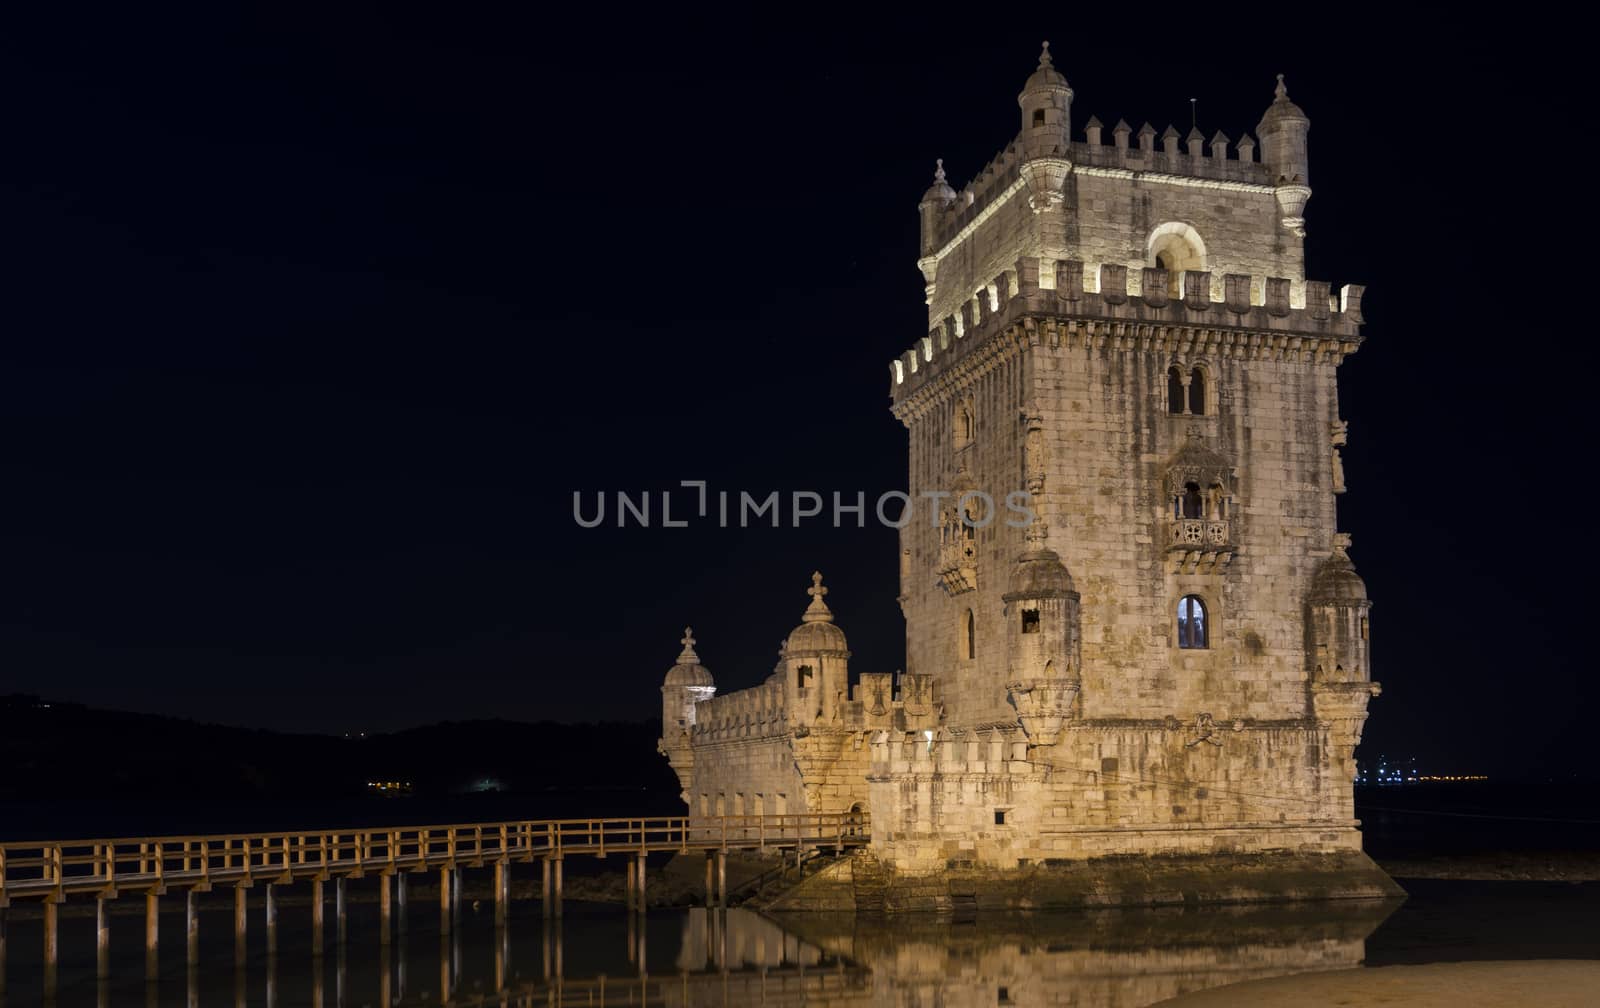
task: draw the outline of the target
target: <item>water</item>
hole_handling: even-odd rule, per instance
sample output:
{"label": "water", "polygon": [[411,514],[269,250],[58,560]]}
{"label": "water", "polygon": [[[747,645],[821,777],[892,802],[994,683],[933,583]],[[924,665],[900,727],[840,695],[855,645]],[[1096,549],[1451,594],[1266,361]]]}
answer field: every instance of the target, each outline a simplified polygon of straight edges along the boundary
{"label": "water", "polygon": [[[259,900],[252,902],[245,961],[235,965],[231,911],[224,900],[201,910],[199,964],[185,968],[182,912],[163,914],[160,972],[154,984],[144,981],[142,899],[124,899],[113,904],[111,980],[95,981],[93,902],[64,907],[56,1006],[149,1005],[259,1006],[582,1005],[884,1005],[1068,1003],[1132,1008],[1196,990],[1292,973],[1384,964],[1514,958],[1600,957],[1600,883],[1410,882],[1406,903],[1350,902],[1296,905],[987,914],[965,923],[924,917],[878,919],[806,914],[771,920],[749,910],[655,910],[640,924],[616,905],[568,903],[563,921],[547,925],[536,900],[515,901],[505,929],[495,929],[491,904],[463,904],[460,924],[442,939],[436,903],[412,899],[405,929],[387,949],[378,942],[376,905],[353,901],[344,951],[337,951],[330,904],[327,953],[312,956],[305,885],[280,888],[277,953],[266,955]],[[12,912],[5,1008],[43,1004],[39,925]]]}

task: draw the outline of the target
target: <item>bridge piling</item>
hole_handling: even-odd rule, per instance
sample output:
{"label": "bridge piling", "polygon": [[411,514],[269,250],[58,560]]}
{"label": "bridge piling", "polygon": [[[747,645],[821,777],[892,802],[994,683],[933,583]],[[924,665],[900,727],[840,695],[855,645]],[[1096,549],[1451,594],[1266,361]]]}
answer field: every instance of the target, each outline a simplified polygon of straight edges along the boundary
{"label": "bridge piling", "polygon": [[7,920],[8,908],[0,902],[0,998],[4,997],[6,990],[6,955],[7,933]]}
{"label": "bridge piling", "polygon": [[459,926],[461,914],[462,874],[459,866],[451,866],[451,883],[450,887],[452,930]]}
{"label": "bridge piling", "polygon": [[270,883],[265,885],[264,902],[264,911],[267,953],[269,957],[275,955],[277,950],[277,912],[275,890],[274,884]]}
{"label": "bridge piling", "polygon": [[705,859],[705,905],[708,909],[713,905],[715,897],[714,880],[714,870],[715,860],[713,852],[707,851]]}
{"label": "bridge piling", "polygon": [[552,917],[552,898],[551,894],[552,876],[551,858],[545,857],[540,859],[541,863],[541,890],[542,916],[547,920]]}
{"label": "bridge piling", "polygon": [[234,930],[235,960],[236,965],[241,965],[245,962],[247,945],[247,913],[248,909],[247,890],[243,885],[234,887],[235,897]]}
{"label": "bridge piling", "polygon": [[625,863],[625,873],[626,877],[625,888],[625,905],[631,914],[635,904],[635,864],[634,859],[630,858]]}
{"label": "bridge piling", "polygon": [[109,942],[110,938],[107,908],[107,900],[103,897],[96,897],[96,980],[104,980],[109,978]]}
{"label": "bridge piling", "polygon": [[158,890],[152,889],[146,893],[145,935],[146,969],[146,980],[153,983],[159,976],[159,922],[160,896]]}
{"label": "bridge piling", "polygon": [[[320,878],[313,878],[311,893],[311,938],[312,954],[314,958],[320,958],[324,951],[324,881]],[[320,975],[320,964],[315,971]]]}
{"label": "bridge piling", "polygon": [[46,997],[54,998],[56,984],[56,975],[59,952],[58,921],[58,903],[51,899],[47,899],[44,905],[43,926],[44,958],[44,986]]}
{"label": "bridge piling", "polygon": [[449,867],[440,868],[439,896],[440,900],[440,935],[444,936],[450,934],[452,922],[450,890],[451,889],[452,873]]}
{"label": "bridge piling", "polygon": [[636,870],[637,882],[635,895],[636,899],[636,911],[642,916],[646,911],[646,873],[647,863],[645,850],[641,849],[636,860]]}
{"label": "bridge piling", "polygon": [[[391,877],[387,872],[379,875],[380,882],[379,893],[379,917],[380,945],[386,949],[391,940],[392,924],[392,898]],[[383,1004],[390,1004],[386,999]]]}
{"label": "bridge piling", "polygon": [[563,898],[562,894],[563,882],[563,858],[557,857],[553,863],[553,916],[559,920],[563,915]]}
{"label": "bridge piling", "polygon": [[[405,935],[407,926],[407,900],[408,878],[405,873],[397,873],[395,877],[398,932],[402,937]],[[401,962],[403,970],[403,956]]]}
{"label": "bridge piling", "polygon": [[717,905],[724,908],[727,904],[727,862],[725,850],[718,850],[716,854],[717,872]]}
{"label": "bridge piling", "polygon": [[198,938],[199,932],[197,898],[197,889],[189,888],[185,894],[186,964],[192,969],[198,965]]}
{"label": "bridge piling", "polygon": [[347,939],[346,890],[346,880],[345,876],[339,876],[335,881],[335,938],[337,946],[342,951]]}
{"label": "bridge piling", "polygon": [[494,895],[495,901],[494,918],[496,929],[506,927],[509,898],[509,861],[503,857],[495,862],[494,869]]}

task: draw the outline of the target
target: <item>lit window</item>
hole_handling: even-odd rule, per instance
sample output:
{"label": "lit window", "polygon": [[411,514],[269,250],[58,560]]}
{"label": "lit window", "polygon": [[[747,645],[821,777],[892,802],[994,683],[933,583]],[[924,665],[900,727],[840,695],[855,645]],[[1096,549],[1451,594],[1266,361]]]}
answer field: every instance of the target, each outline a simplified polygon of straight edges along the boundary
{"label": "lit window", "polygon": [[1208,633],[1206,609],[1202,600],[1198,596],[1189,595],[1180,600],[1178,606],[1177,625],[1178,647],[1186,649],[1203,649],[1208,647]]}

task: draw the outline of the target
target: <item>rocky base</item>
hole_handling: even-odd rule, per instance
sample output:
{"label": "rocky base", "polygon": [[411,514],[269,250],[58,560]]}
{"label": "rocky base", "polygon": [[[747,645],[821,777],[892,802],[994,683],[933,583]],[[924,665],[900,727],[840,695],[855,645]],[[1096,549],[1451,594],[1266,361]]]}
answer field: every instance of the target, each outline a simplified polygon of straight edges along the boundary
{"label": "rocky base", "polygon": [[1099,908],[1103,907],[1265,903],[1346,899],[1382,899],[1404,897],[1404,892],[1365,853],[1162,856],[1133,855],[1044,864],[1009,871],[955,868],[937,874],[909,876],[884,869],[869,852],[861,852],[806,879],[764,904],[773,911],[922,913],[958,913],[981,910]]}

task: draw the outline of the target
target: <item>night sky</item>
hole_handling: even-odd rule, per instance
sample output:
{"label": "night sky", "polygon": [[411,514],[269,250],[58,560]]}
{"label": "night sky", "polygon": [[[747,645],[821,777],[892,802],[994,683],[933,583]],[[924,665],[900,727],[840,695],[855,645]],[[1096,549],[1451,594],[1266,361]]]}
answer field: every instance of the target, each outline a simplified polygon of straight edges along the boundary
{"label": "night sky", "polygon": [[1312,120],[1308,276],[1367,285],[1365,346],[1341,368],[1342,413],[1351,425],[1340,519],[1374,601],[1375,700],[1362,755],[1417,756],[1429,771],[1572,773],[1596,767],[1579,720],[1595,709],[1589,563],[1588,406],[1567,384],[1594,372],[1583,289],[1562,279],[1593,247],[1587,236],[1547,263],[1563,201],[1526,89],[1541,87],[1503,30],[1455,22],[1444,39],[1405,27],[1234,17],[1223,36],[1196,19],[981,18],[981,23],[758,22],[687,13],[655,22],[471,16],[440,5],[417,12],[198,14],[167,20],[92,20],[8,37],[0,212],[5,324],[0,363],[5,522],[0,527],[0,691],[295,731],[379,731],[448,718],[587,719],[651,717],[686,622],[722,689],[759,683],[804,608],[810,571],[823,570],[858,673],[903,665],[894,532],[878,527],[578,529],[572,491],[657,491],[702,478],[715,490],[880,492],[905,485],[905,430],[888,414],[886,362],[924,332],[916,205],[940,156],[959,189],[1016,133],[1016,96],[1046,37],[1075,90],[1075,140],[1089,116],[1187,130],[1194,96],[1202,134],[1254,132],[1279,71]]}

